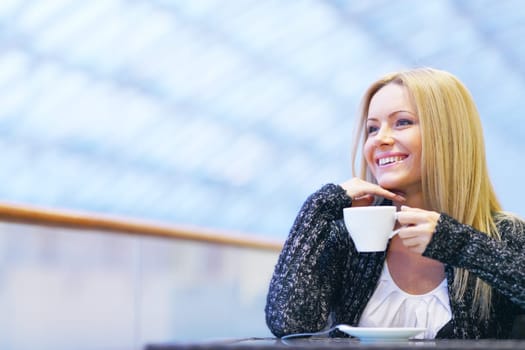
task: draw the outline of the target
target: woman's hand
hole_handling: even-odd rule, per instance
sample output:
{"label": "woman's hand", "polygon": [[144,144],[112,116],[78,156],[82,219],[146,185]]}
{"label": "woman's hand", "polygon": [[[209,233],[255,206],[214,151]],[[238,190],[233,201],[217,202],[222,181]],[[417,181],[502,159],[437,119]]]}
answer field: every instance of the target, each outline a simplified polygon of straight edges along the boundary
{"label": "woman's hand", "polygon": [[402,226],[399,230],[398,235],[404,245],[410,250],[417,253],[422,254],[428,245],[434,233],[440,214],[436,212],[413,208],[406,206],[402,206],[400,211],[397,212],[397,220]]}
{"label": "woman's hand", "polygon": [[372,204],[375,196],[380,196],[391,200],[395,202],[403,203],[406,200],[403,196],[387,190],[383,188],[378,185],[368,182],[358,178],[353,178],[341,184],[341,185],[345,190],[347,194],[352,200],[352,206],[367,206]]}

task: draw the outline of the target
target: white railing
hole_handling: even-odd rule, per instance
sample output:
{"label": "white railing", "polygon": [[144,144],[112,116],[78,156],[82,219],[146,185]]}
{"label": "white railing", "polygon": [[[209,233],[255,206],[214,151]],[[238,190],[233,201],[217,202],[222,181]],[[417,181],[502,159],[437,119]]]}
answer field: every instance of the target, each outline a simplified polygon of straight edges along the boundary
{"label": "white railing", "polygon": [[0,311],[0,349],[51,349],[142,349],[146,343],[182,341],[251,336],[268,336],[263,311],[268,283],[282,242],[211,230],[169,225],[76,212],[53,210],[0,203]]}

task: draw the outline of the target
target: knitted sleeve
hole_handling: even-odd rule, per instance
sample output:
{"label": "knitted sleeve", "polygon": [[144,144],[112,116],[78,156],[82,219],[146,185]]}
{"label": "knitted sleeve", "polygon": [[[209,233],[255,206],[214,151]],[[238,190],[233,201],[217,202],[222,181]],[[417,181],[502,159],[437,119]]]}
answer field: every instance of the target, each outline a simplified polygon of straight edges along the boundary
{"label": "knitted sleeve", "polygon": [[343,217],[343,208],[351,206],[351,200],[342,187],[329,183],[310,196],[303,205],[292,227],[279,258],[270,284],[265,311],[267,325],[273,334],[280,337],[287,334],[318,331],[326,326],[332,302],[340,288],[338,275],[341,271],[344,256],[348,254],[348,237],[345,242],[343,235],[338,234],[337,226],[334,221]]}
{"label": "knitted sleeve", "polygon": [[525,223],[519,219],[508,217],[499,221],[497,225],[502,240],[498,240],[490,237],[483,233],[478,231],[470,226],[462,224],[446,214],[441,214],[433,236],[423,255],[457,267],[467,269],[482,279],[518,306],[525,307],[525,235],[524,231]]}

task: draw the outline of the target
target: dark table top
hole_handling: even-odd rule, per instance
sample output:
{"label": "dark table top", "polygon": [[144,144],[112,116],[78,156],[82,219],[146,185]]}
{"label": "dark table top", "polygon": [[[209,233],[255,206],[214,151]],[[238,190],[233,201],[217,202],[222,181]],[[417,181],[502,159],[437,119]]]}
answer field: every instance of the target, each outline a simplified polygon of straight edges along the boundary
{"label": "dark table top", "polygon": [[231,350],[265,350],[286,348],[291,350],[334,349],[346,348],[367,349],[392,349],[397,350],[408,349],[412,350],[416,349],[426,348],[438,350],[451,350],[455,349],[462,350],[477,349],[475,350],[490,349],[525,349],[525,340],[416,340],[362,342],[354,338],[308,338],[290,339],[285,341],[274,338],[246,338],[244,339],[235,339],[195,342],[188,342],[157,344],[150,344],[145,347],[145,350],[204,350],[208,349]]}

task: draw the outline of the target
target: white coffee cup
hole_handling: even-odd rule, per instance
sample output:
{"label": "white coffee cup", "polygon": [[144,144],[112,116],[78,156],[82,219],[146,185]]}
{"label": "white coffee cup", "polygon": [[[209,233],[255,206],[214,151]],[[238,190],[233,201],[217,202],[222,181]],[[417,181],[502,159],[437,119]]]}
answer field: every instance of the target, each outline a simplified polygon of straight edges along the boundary
{"label": "white coffee cup", "polygon": [[363,207],[348,207],[343,210],[345,224],[356,247],[359,252],[372,252],[385,251],[389,240],[398,231],[393,231],[396,220],[396,206],[365,206]]}

